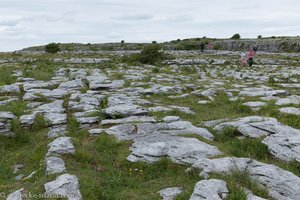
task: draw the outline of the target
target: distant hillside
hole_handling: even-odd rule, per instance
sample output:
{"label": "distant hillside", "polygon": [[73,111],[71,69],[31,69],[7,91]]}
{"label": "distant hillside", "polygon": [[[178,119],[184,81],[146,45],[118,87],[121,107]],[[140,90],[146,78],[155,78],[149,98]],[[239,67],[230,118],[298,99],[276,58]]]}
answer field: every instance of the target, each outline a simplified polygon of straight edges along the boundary
{"label": "distant hillside", "polygon": [[251,39],[219,39],[201,38],[188,39],[172,41],[168,44],[169,48],[172,48],[180,50],[192,50],[199,49],[201,43],[205,43],[205,49],[209,48],[216,50],[222,50],[239,51],[243,49],[247,50],[251,48],[256,47],[261,51],[272,52],[300,52],[300,37],[281,37],[279,38],[273,38]]}
{"label": "distant hillside", "polygon": [[[259,51],[274,52],[300,52],[300,37],[270,37],[272,38],[250,39],[223,39],[205,38],[179,39],[168,42],[160,43],[163,49],[174,50],[199,50],[200,44],[202,43],[205,45],[205,49],[221,50],[240,51],[243,49],[247,50],[256,46]],[[67,43],[63,43],[59,44],[62,51],[105,51],[128,50],[139,50],[143,48],[147,43],[123,43],[111,43],[95,44]],[[35,46],[33,47],[26,48],[21,51],[44,51],[44,46]]]}

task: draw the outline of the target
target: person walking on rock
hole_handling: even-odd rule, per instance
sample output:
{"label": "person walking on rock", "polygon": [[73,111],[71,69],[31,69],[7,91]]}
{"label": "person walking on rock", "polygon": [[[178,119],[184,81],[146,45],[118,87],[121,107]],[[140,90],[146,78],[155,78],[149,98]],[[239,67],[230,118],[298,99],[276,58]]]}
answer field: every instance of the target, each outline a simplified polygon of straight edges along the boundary
{"label": "person walking on rock", "polygon": [[248,63],[250,67],[253,65],[253,58],[255,53],[252,48],[248,53]]}
{"label": "person walking on rock", "polygon": [[246,66],[246,59],[247,55],[245,51],[245,50],[244,48],[241,54],[241,66],[244,67]]}
{"label": "person walking on rock", "polygon": [[200,51],[203,52],[204,52],[205,44],[202,42],[201,41],[200,47]]}

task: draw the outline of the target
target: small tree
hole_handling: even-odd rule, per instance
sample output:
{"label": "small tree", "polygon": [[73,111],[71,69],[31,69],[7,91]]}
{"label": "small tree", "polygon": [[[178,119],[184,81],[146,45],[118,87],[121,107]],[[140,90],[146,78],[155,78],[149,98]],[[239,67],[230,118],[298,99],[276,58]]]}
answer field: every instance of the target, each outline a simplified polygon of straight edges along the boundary
{"label": "small tree", "polygon": [[160,46],[157,44],[151,44],[146,46],[142,49],[142,50],[139,56],[139,60],[141,63],[148,64],[154,64],[161,61],[165,56],[163,52],[161,51],[160,50]]}
{"label": "small tree", "polygon": [[53,53],[51,54],[56,53],[59,51],[60,51],[60,49],[59,44],[55,43],[49,43],[49,44],[45,46],[45,51],[48,53]]}
{"label": "small tree", "polygon": [[123,40],[121,40],[121,44],[124,44],[126,42]]}
{"label": "small tree", "polygon": [[262,38],[262,35],[258,35],[257,38],[260,39]]}
{"label": "small tree", "polygon": [[237,33],[235,34],[230,38],[233,39],[240,39],[241,38],[240,34]]}

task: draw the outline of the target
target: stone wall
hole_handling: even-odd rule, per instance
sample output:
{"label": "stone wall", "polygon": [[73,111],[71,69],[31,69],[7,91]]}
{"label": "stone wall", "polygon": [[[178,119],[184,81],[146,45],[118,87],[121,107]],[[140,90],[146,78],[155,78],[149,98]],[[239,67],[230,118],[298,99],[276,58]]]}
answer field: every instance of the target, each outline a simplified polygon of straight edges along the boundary
{"label": "stone wall", "polygon": [[255,46],[257,47],[259,51],[274,52],[300,52],[300,38],[296,37],[297,38],[284,38],[256,39],[251,39],[229,40],[219,40],[212,42],[213,46],[213,48],[222,50],[239,51],[243,49],[247,50],[254,47]]}

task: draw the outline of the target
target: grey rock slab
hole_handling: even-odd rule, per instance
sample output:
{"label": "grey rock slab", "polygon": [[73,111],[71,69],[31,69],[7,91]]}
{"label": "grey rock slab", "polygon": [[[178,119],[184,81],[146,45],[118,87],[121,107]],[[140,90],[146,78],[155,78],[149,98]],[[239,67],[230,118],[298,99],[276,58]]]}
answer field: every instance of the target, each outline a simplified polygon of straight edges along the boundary
{"label": "grey rock slab", "polygon": [[173,96],[168,96],[168,98],[173,99],[178,99],[185,98],[191,95],[189,94],[184,94],[177,96],[171,95]]}
{"label": "grey rock slab", "polygon": [[286,133],[278,134],[274,134],[269,136],[265,138],[262,142],[268,146],[268,151],[275,157],[280,159],[284,161],[291,161],[295,160],[299,162],[300,162],[300,131],[295,135],[287,135]]}
{"label": "grey rock slab", "polygon": [[167,62],[168,65],[178,64],[179,65],[186,65],[201,64],[209,64],[209,61],[208,61],[204,59],[175,59],[177,60],[172,60]]}
{"label": "grey rock slab", "polygon": [[7,196],[6,200],[23,200],[23,194],[24,188],[22,188],[12,193]]}
{"label": "grey rock slab", "polygon": [[91,85],[91,89],[95,90],[102,89],[115,89],[122,88],[124,86],[125,82],[124,80],[113,80],[113,81],[106,83],[100,83]]}
{"label": "grey rock slab", "polygon": [[100,121],[99,117],[79,117],[81,118],[75,118],[77,119],[75,120],[81,124],[94,124],[100,122]]}
{"label": "grey rock slab", "polygon": [[51,103],[44,104],[36,108],[35,111],[41,113],[60,113],[60,114],[64,113],[65,109],[63,107],[63,100],[57,100]]}
{"label": "grey rock slab", "polygon": [[168,107],[175,109],[176,109],[182,112],[189,114],[195,114],[194,110],[193,112],[189,107],[185,107],[175,106],[173,105]]}
{"label": "grey rock slab", "polygon": [[52,155],[69,154],[74,154],[75,152],[75,148],[73,144],[72,139],[69,137],[60,137],[56,139],[49,144],[48,145],[49,149],[48,150],[47,156]]}
{"label": "grey rock slab", "polygon": [[10,93],[8,94],[14,93],[18,93],[20,92],[20,88],[19,88],[18,84],[12,84],[10,85],[6,85],[0,86],[0,94],[5,93]]}
{"label": "grey rock slab", "polygon": [[166,94],[177,93],[181,93],[181,89],[183,88],[180,88],[172,86],[155,85],[153,86],[152,87],[152,88],[145,89],[141,92],[144,94]]}
{"label": "grey rock slab", "polygon": [[172,109],[167,107],[161,106],[157,106],[155,107],[150,107],[147,109],[151,112],[168,112],[174,110]]}
{"label": "grey rock slab", "polygon": [[191,94],[199,95],[200,96],[206,97],[211,100],[215,100],[214,99],[215,94],[216,96],[217,90],[213,88],[210,88],[204,91],[199,90],[191,92]]}
{"label": "grey rock slab", "polygon": [[46,113],[44,116],[46,122],[51,126],[63,124],[66,124],[67,122],[67,114],[51,113]]}
{"label": "grey rock slab", "polygon": [[29,114],[20,116],[19,120],[21,124],[21,126],[25,127],[29,127],[29,126],[33,125],[34,121],[35,121],[36,113],[32,113],[34,114]]}
{"label": "grey rock slab", "polygon": [[132,153],[127,158],[129,161],[134,162],[144,161],[145,162],[152,163],[158,161],[164,157],[169,157],[172,161],[176,163],[187,164],[192,164],[199,159],[205,158],[222,154],[216,147],[210,145],[200,141],[194,138],[187,138],[183,137],[173,136],[162,134],[156,134],[135,139],[133,144],[131,148]]}
{"label": "grey rock slab", "polygon": [[105,132],[107,130],[103,129],[97,128],[99,129],[92,129],[88,130],[88,131],[91,137],[92,136],[98,135]]}
{"label": "grey rock slab", "polygon": [[132,124],[122,124],[120,125],[114,126],[110,128],[105,130],[106,133],[112,135],[113,135],[119,140],[131,140],[137,137],[140,137],[139,128],[138,130],[135,134],[134,130],[138,128],[138,125],[137,127]]}
{"label": "grey rock slab", "polygon": [[270,132],[259,129],[252,126],[250,125],[252,124],[242,124],[244,125],[239,125],[237,128],[237,129],[242,135],[247,136],[253,138],[257,138],[265,136],[267,136],[271,133]]}
{"label": "grey rock slab", "polygon": [[218,125],[219,124],[224,123],[222,122],[230,121],[230,119],[228,118],[224,118],[226,119],[220,119],[208,121],[203,122],[200,124],[206,127],[212,128]]}
{"label": "grey rock slab", "polygon": [[172,187],[170,188],[166,188],[159,191],[158,192],[163,199],[164,200],[172,200],[178,195],[183,192],[182,188],[180,187]]}
{"label": "grey rock slab", "polygon": [[69,105],[69,109],[75,111],[87,111],[96,110],[98,106],[93,105],[81,102],[78,102],[70,101],[68,107]]}
{"label": "grey rock slab", "polygon": [[122,105],[127,104],[133,104],[133,98],[130,97],[124,94],[115,94],[113,95],[108,97],[107,100],[108,107],[114,106],[122,104]]}
{"label": "grey rock slab", "polygon": [[244,187],[244,192],[245,192],[247,196],[247,200],[268,200],[266,199],[262,198],[253,194],[253,192],[245,188]]}
{"label": "grey rock slab", "polygon": [[75,79],[77,80],[73,80],[61,83],[58,88],[59,89],[70,91],[79,90],[84,87],[84,85],[82,81],[80,80],[82,79]]}
{"label": "grey rock slab", "polygon": [[67,90],[61,89],[55,89],[53,90],[52,90],[49,92],[42,94],[46,97],[50,99],[61,99],[65,96],[71,93]]}
{"label": "grey rock slab", "polygon": [[272,121],[276,122],[278,121],[274,118],[267,117],[255,116],[247,116],[249,117],[245,117],[232,120],[234,121],[225,122],[221,123],[214,127],[215,130],[220,131],[224,129],[226,127],[236,127],[236,128],[241,125],[257,122]]}
{"label": "grey rock slab", "polygon": [[275,105],[279,105],[279,106],[283,105],[294,104],[296,105],[300,104],[300,96],[294,95],[292,95],[285,98],[282,98],[278,99],[276,103],[275,104]]}
{"label": "grey rock slab", "polygon": [[95,75],[89,76],[86,77],[89,83],[89,88],[93,90],[98,89],[98,85],[101,84],[107,80],[108,80],[108,77],[106,75],[102,74],[97,74],[99,75],[93,76]]}
{"label": "grey rock slab", "polygon": [[241,91],[240,91],[239,95],[242,96],[274,96],[287,96],[289,93],[285,90],[273,90],[272,88],[266,87],[262,87],[260,88],[245,88]]}
{"label": "grey rock slab", "polygon": [[26,90],[25,95],[24,93],[23,99],[27,101],[32,101],[42,98],[38,95],[46,96],[43,94],[48,93],[52,90],[46,89],[28,89],[30,90]]}
{"label": "grey rock slab", "polygon": [[249,102],[243,103],[243,105],[248,106],[253,110],[256,111],[260,109],[260,107],[267,105],[267,103],[266,102],[256,101],[254,102]]}
{"label": "grey rock slab", "polygon": [[210,173],[225,174],[230,174],[233,170],[244,171],[248,171],[252,179],[257,181],[262,187],[266,187],[269,192],[269,196],[275,199],[282,200],[292,200],[299,199],[300,195],[300,178],[294,174],[288,171],[286,171],[274,165],[262,163],[248,158],[224,157],[226,158],[208,159],[201,159],[194,163],[193,167],[198,168],[202,170],[200,174],[205,177],[208,177]]}
{"label": "grey rock slab", "polygon": [[58,177],[54,181],[44,184],[46,194],[51,195],[60,195],[68,198],[68,200],[82,200],[82,196],[80,192],[80,189],[79,182],[76,176],[68,174],[64,174]]}
{"label": "grey rock slab", "polygon": [[114,118],[114,117],[118,117],[122,116],[123,117],[135,115],[145,115],[149,112],[148,111],[139,106],[135,105],[118,105],[110,107],[109,107],[103,110],[103,113],[108,116]]}
{"label": "grey rock slab", "polygon": [[269,101],[273,100],[278,101],[276,100],[280,99],[280,97],[274,96],[268,96],[266,97],[260,97],[261,100],[265,101]]}
{"label": "grey rock slab", "polygon": [[31,102],[29,103],[25,106],[29,109],[34,109],[42,105],[43,104],[45,103],[42,102]]}
{"label": "grey rock slab", "polygon": [[0,106],[6,105],[14,101],[18,101],[20,99],[13,97],[10,98],[6,100],[0,101]]}
{"label": "grey rock slab", "polygon": [[215,179],[212,179],[208,180],[204,180],[200,181],[195,185],[194,190],[189,200],[222,200],[226,198],[228,196],[229,192],[226,185],[226,182],[222,180]]}
{"label": "grey rock slab", "polygon": [[148,123],[153,123],[158,122],[155,119],[155,118],[147,116],[131,116],[127,117],[118,119],[111,119],[103,120],[101,121],[101,125],[107,125],[116,124],[133,123],[145,123],[150,122]]}
{"label": "grey rock slab", "polygon": [[290,107],[286,107],[284,108],[280,108],[279,110],[281,113],[290,114],[296,115],[300,115],[300,108]]}
{"label": "grey rock slab", "polygon": [[214,59],[213,58],[212,64],[215,65],[222,65],[226,63],[226,60]]}
{"label": "grey rock slab", "polygon": [[10,120],[15,118],[15,115],[13,113],[9,112],[4,112],[0,111],[0,120]]}
{"label": "grey rock slab", "polygon": [[176,116],[167,116],[162,119],[164,122],[170,123],[169,122],[179,121],[180,119],[180,117]]}
{"label": "grey rock slab", "polygon": [[49,129],[48,134],[48,138],[54,138],[58,137],[63,136],[66,134],[67,130],[67,126],[65,125],[58,125],[60,126],[55,126]]}
{"label": "grey rock slab", "polygon": [[167,124],[168,128],[164,130],[163,131],[163,132],[167,132],[174,135],[183,134],[195,134],[205,138],[209,140],[212,140],[214,136],[208,130],[204,128],[194,126],[191,122],[185,121],[175,121]]}
{"label": "grey rock slab", "polygon": [[193,126],[191,122],[183,121],[172,121],[174,122],[166,123],[151,123],[129,124],[125,124],[114,126],[106,130],[107,133],[115,136],[120,140],[128,140],[147,135],[151,134],[162,133],[170,135],[189,134],[195,134],[203,137],[210,140],[214,137],[213,136],[208,130],[199,127]]}
{"label": "grey rock slab", "polygon": [[14,134],[11,130],[11,128],[9,124],[6,124],[6,125],[0,122],[0,135],[7,136],[14,136]]}
{"label": "grey rock slab", "polygon": [[282,84],[276,84],[285,88],[300,88],[300,84],[296,83],[292,84],[286,84],[280,83]]}
{"label": "grey rock slab", "polygon": [[66,172],[65,164],[63,160],[61,158],[55,157],[47,157],[45,158],[46,166],[46,174],[53,174]]}
{"label": "grey rock slab", "polygon": [[249,123],[251,126],[261,130],[269,132],[271,134],[278,134],[286,132],[287,133],[296,131],[297,133],[296,129],[292,129],[289,127],[282,124],[276,120],[266,120],[268,121],[257,122]]}
{"label": "grey rock slab", "polygon": [[73,113],[73,115],[75,118],[79,118],[92,116],[96,116],[96,115],[100,116],[101,113],[100,110],[96,110],[96,109],[94,110],[90,110],[81,112],[77,112]]}

